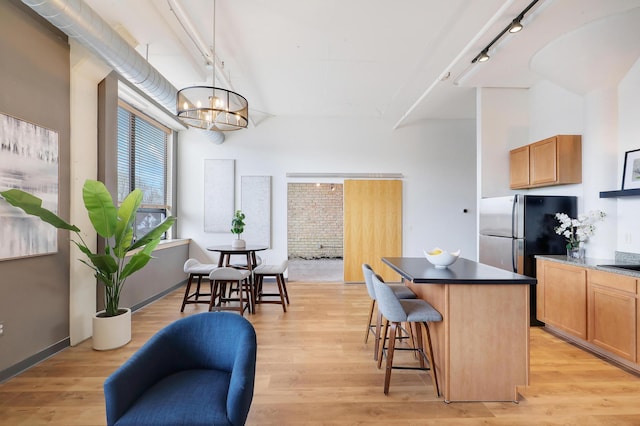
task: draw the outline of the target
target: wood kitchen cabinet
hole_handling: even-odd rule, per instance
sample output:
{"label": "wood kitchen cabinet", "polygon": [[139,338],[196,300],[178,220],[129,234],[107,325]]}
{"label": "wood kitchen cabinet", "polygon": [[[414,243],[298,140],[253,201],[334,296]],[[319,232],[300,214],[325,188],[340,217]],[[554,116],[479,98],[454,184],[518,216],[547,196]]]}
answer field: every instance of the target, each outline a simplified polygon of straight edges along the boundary
{"label": "wood kitchen cabinet", "polygon": [[560,261],[537,258],[537,317],[546,323],[547,328],[586,349],[640,373],[640,281],[637,277],[603,270],[593,265],[579,266]]}
{"label": "wood kitchen cabinet", "polygon": [[[538,305],[544,305],[537,310],[538,318],[544,322],[577,337],[587,340],[587,274],[584,268],[561,263],[538,260],[538,287],[537,291]],[[539,317],[542,312],[543,316]]]}
{"label": "wood kitchen cabinet", "polygon": [[524,146],[510,151],[510,185],[511,189],[516,189],[527,188],[529,185],[529,145]]}
{"label": "wood kitchen cabinet", "polygon": [[529,188],[565,184],[582,183],[582,160],[581,135],[557,135],[510,151],[510,189],[516,189]]}
{"label": "wood kitchen cabinet", "polygon": [[636,288],[636,278],[600,271],[588,270],[589,297],[588,332],[589,337],[588,341],[610,352],[630,361],[636,362],[637,347]]}

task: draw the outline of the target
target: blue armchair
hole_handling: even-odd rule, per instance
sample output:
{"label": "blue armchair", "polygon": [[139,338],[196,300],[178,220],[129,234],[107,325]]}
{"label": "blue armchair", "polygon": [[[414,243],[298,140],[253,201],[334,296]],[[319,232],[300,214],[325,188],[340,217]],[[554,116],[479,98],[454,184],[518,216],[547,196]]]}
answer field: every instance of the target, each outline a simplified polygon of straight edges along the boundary
{"label": "blue armchair", "polygon": [[141,425],[243,425],[248,415],[253,397],[257,342],[254,328],[248,320],[237,314],[221,312],[206,312],[181,319],[162,329],[104,382],[107,426]]}

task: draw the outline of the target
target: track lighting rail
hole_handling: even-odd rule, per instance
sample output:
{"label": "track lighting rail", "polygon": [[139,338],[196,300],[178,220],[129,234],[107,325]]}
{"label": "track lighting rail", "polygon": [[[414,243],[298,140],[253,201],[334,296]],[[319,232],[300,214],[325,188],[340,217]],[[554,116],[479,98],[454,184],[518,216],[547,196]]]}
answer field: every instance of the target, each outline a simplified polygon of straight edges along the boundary
{"label": "track lighting rail", "polygon": [[489,53],[489,49],[503,36],[508,32],[510,33],[514,33],[518,32],[523,29],[522,20],[525,16],[530,10],[539,0],[533,0],[529,5],[498,34],[471,62],[473,65],[477,62],[487,62],[490,58]]}

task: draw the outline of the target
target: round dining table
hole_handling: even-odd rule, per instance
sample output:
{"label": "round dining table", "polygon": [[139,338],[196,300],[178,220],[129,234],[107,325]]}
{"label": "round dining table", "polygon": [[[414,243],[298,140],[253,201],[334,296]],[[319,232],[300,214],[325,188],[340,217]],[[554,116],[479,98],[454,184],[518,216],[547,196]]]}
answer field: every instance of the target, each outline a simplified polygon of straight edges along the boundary
{"label": "round dining table", "polygon": [[[246,268],[251,272],[257,265],[256,252],[266,250],[269,248],[264,245],[247,245],[243,248],[237,248],[233,247],[230,245],[219,245],[207,247],[206,250],[220,253],[218,261],[218,267],[227,266],[231,266],[230,261],[232,255],[242,255],[246,256]],[[239,265],[234,265],[232,266],[236,267]]]}

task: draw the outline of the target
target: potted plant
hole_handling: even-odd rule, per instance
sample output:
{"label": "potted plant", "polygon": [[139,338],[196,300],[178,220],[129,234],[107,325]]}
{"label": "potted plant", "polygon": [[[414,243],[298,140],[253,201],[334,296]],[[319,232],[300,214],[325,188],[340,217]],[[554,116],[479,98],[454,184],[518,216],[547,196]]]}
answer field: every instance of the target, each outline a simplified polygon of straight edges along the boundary
{"label": "potted plant", "polygon": [[244,220],[246,215],[240,210],[236,210],[231,222],[231,233],[237,235],[237,239],[233,240],[232,245],[233,248],[246,248],[246,243],[240,237],[244,230],[245,224]]}
{"label": "potted plant", "polygon": [[[93,253],[83,239],[79,228],[66,222],[50,210],[43,208],[41,199],[18,189],[12,189],[0,192],[1,196],[10,204],[21,209],[26,213],[35,216],[57,228],[71,231],[76,234],[77,240],[72,240],[88,260],[79,260],[94,270],[96,278],[105,286],[105,310],[97,313],[93,319],[93,349],[112,349],[128,343],[131,338],[130,309],[119,307],[119,298],[127,278],[144,267],[152,257],[151,253],[158,244],[162,236],[175,222],[175,217],[168,217],[138,240],[134,240],[134,224],[137,212],[142,201],[142,192],[138,189],[133,190],[123,201],[119,208],[114,204],[111,195],[103,183],[95,180],[87,180],[83,187],[83,200],[90,220],[97,234],[105,239],[104,253]],[[124,322],[125,336],[118,336],[113,333],[113,325],[101,325],[101,320],[112,320],[107,322]],[[136,252],[129,256],[132,251]]]}

